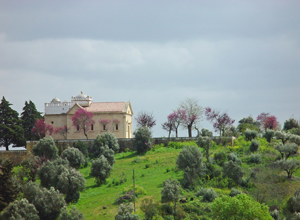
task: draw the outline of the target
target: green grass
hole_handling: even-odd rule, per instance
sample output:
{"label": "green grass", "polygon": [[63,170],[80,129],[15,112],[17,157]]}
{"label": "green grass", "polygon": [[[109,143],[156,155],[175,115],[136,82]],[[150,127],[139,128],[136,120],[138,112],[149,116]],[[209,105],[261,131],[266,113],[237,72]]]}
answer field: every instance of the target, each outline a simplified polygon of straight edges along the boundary
{"label": "green grass", "polygon": [[[86,220],[99,219],[114,219],[114,217],[117,213],[118,205],[114,204],[117,198],[120,197],[125,187],[126,188],[132,186],[132,175],[134,169],[135,175],[135,184],[142,187],[146,190],[147,194],[139,197],[136,201],[137,212],[142,218],[143,214],[139,209],[140,204],[142,199],[147,198],[152,198],[156,201],[160,201],[162,185],[163,181],[171,177],[179,179],[182,178],[182,172],[176,172],[175,167],[175,161],[181,149],[161,148],[154,151],[147,152],[147,154],[143,156],[137,156],[135,152],[120,153],[116,155],[116,162],[110,177],[107,180],[106,184],[99,187],[96,186],[93,178],[89,176],[90,170],[90,165],[86,168],[80,170],[86,180],[86,190],[82,193],[79,201],[75,206],[83,213]],[[120,185],[113,185],[112,181],[120,180],[122,173],[124,173],[127,180],[126,182]],[[106,209],[102,209],[105,205]],[[169,172],[166,171],[169,167]]]}

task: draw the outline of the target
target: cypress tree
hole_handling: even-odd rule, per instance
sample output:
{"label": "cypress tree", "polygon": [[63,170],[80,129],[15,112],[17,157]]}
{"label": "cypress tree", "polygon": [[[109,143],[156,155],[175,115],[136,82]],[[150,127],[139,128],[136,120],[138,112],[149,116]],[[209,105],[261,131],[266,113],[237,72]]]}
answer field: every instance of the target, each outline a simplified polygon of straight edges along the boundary
{"label": "cypress tree", "polygon": [[5,146],[7,151],[9,145],[12,144],[16,146],[24,145],[25,140],[24,138],[22,124],[22,120],[20,120],[18,116],[19,116],[18,112],[14,110],[9,106],[13,104],[11,104],[6,100],[4,96],[3,97],[0,104],[0,146]]}
{"label": "cypress tree", "polygon": [[34,127],[36,120],[42,118],[41,113],[37,111],[35,104],[30,100],[29,99],[29,104],[26,100],[23,110],[23,111],[21,114],[22,123],[24,131],[24,136],[26,140],[32,140],[34,139],[32,134],[31,131]]}

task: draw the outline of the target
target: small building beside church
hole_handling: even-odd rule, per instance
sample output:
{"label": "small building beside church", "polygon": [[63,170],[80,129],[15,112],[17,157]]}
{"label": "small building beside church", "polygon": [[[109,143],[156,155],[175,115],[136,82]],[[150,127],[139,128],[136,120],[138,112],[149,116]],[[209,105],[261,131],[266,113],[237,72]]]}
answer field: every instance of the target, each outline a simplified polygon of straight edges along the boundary
{"label": "small building beside church", "polygon": [[[53,126],[54,130],[58,127],[63,127],[65,126],[69,129],[67,135],[66,133],[66,139],[82,139],[86,139],[84,133],[77,128],[78,127],[73,126],[72,118],[76,111],[81,108],[89,112],[93,113],[93,119],[95,123],[91,125],[87,134],[89,139],[95,139],[98,135],[108,131],[114,133],[117,138],[132,138],[133,134],[132,119],[133,113],[130,102],[93,102],[93,98],[82,93],[71,98],[71,102],[64,101],[62,102],[57,98],[53,98],[50,103],[45,103],[45,123]],[[52,133],[53,140],[61,140],[65,139],[63,136],[59,134]],[[46,136],[50,136],[47,132]]]}

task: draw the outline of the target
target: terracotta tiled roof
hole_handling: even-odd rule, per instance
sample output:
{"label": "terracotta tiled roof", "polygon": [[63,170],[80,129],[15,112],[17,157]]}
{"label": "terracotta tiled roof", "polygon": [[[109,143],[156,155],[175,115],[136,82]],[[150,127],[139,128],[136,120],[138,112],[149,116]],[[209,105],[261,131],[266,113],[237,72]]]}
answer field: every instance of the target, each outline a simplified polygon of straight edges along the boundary
{"label": "terracotta tiled roof", "polygon": [[88,107],[83,107],[86,111],[91,112],[126,112],[126,108],[128,105],[128,103],[126,102],[94,102]]}

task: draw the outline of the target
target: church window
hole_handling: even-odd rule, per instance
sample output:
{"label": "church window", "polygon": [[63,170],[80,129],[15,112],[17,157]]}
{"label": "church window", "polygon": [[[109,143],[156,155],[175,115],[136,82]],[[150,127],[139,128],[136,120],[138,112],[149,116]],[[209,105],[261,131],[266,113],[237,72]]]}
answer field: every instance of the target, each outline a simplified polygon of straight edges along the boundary
{"label": "church window", "polygon": [[52,122],[51,120],[51,124],[54,124],[53,120]]}
{"label": "church window", "polygon": [[103,130],[106,130],[106,125],[104,123],[103,128]]}
{"label": "church window", "polygon": [[79,125],[77,125],[77,131],[79,131]]}
{"label": "church window", "polygon": [[93,124],[91,124],[91,128],[92,132],[94,129],[93,128]]}
{"label": "church window", "polygon": [[116,130],[118,130],[118,124],[116,124]]}

